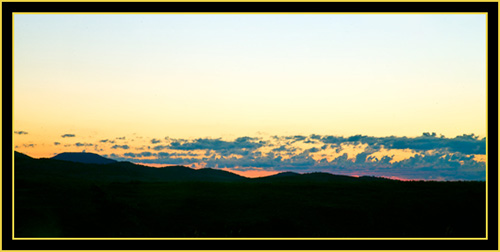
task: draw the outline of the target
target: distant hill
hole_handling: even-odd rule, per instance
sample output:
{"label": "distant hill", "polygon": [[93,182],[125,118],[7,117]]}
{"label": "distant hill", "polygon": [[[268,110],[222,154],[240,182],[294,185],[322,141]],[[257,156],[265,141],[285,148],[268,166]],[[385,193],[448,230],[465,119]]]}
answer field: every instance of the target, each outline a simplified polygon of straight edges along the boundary
{"label": "distant hill", "polygon": [[277,183],[275,182],[286,183],[325,183],[346,182],[354,182],[359,181],[359,178],[343,175],[336,175],[328,173],[321,172],[317,172],[301,174],[296,173],[292,172],[285,172],[265,177],[258,178],[254,179],[259,182],[268,182]]}
{"label": "distant hill", "polygon": [[42,179],[45,177],[65,179],[75,179],[87,181],[116,182],[142,181],[149,182],[184,182],[188,181],[219,182],[242,182],[240,181],[263,183],[330,183],[385,180],[390,180],[386,179],[373,177],[354,177],[343,175],[337,175],[321,172],[317,172],[302,174],[291,172],[284,172],[269,176],[250,179],[230,172],[212,168],[194,169],[183,166],[168,166],[161,168],[155,168],[136,164],[129,162],[120,162],[106,158],[94,153],[62,153],[50,158],[34,159],[22,153],[15,152],[15,176],[21,178],[25,176],[29,179],[35,178]]}
{"label": "distant hill", "polygon": [[33,159],[33,158],[25,154],[15,151],[14,154],[14,158],[17,159]]}
{"label": "distant hill", "polygon": [[111,159],[105,158],[97,154],[93,153],[88,153],[82,152],[78,153],[74,152],[73,153],[69,152],[64,152],[66,153],[61,153],[53,157],[51,159],[83,163],[90,164],[105,164],[116,163],[117,161]]}
{"label": "distant hill", "polygon": [[156,168],[138,165],[128,162],[115,162],[107,164],[93,164],[45,158],[36,159],[16,152],[14,162],[15,238],[34,238],[145,237],[195,238],[202,237],[255,237],[289,237],[380,238],[385,237],[484,238],[486,234],[486,182],[424,182],[402,181],[369,177],[358,178],[319,172],[304,174],[286,172],[267,177],[251,179],[221,170],[207,168],[198,170],[182,166],[171,166]]}
{"label": "distant hill", "polygon": [[268,176],[266,177],[270,178],[289,177],[300,176],[300,174],[299,173],[291,172],[282,172],[280,173]]}
{"label": "distant hill", "polygon": [[93,153],[62,153],[52,158],[33,159],[21,153],[16,153],[14,162],[16,179],[41,180],[47,179],[48,180],[60,179],[67,180],[97,182],[128,182],[133,181],[156,182],[184,182],[188,181],[219,182],[231,182],[245,180],[249,179],[226,171],[207,168],[198,170],[182,166],[169,166],[161,168],[156,168],[134,164],[130,162],[118,162],[114,160],[105,158]]}

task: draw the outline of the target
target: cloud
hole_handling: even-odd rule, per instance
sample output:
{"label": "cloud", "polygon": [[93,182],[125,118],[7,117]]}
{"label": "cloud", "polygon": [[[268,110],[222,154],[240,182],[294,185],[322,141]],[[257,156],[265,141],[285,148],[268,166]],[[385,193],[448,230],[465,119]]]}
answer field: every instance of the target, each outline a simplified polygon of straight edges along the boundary
{"label": "cloud", "polygon": [[75,137],[75,134],[65,134],[60,136],[63,138],[70,137]]}
{"label": "cloud", "polygon": [[127,149],[131,148],[127,145],[114,145],[110,148],[114,149],[118,149],[119,148],[123,149]]}
{"label": "cloud", "polygon": [[446,149],[452,152],[457,152],[465,154],[486,154],[486,139],[479,139],[475,136],[473,134],[469,135],[458,136],[452,139],[443,137],[439,138],[434,136],[429,136],[424,133],[421,137],[411,138],[404,138],[386,139],[381,143],[391,148],[398,149],[428,150],[441,149]]}
{"label": "cloud", "polygon": [[313,134],[309,136],[311,139],[320,140],[321,138],[321,136],[316,134]]}
{"label": "cloud", "polygon": [[36,146],[36,144],[23,144],[24,147],[28,148],[32,148]]}
{"label": "cloud", "polygon": [[124,156],[129,157],[136,158],[149,157],[154,156],[158,156],[150,152],[133,153],[129,152],[127,153],[125,153]]}
{"label": "cloud", "polygon": [[308,149],[309,150],[307,151],[312,153],[320,151],[321,150],[315,147],[312,148]]}
{"label": "cloud", "polygon": [[56,146],[61,144],[59,143],[61,142],[54,142],[54,146],[55,144]]}
{"label": "cloud", "polygon": [[476,136],[474,134],[458,136],[454,138],[437,137],[435,133],[424,132],[422,136],[413,138],[403,137],[397,137],[393,136],[389,137],[379,137],[381,138],[359,135],[351,136],[347,138],[335,136],[322,136],[321,141],[326,144],[357,143],[367,144],[374,148],[378,149],[382,146],[393,149],[410,149],[418,151],[423,151],[439,149],[446,149],[452,152],[459,152],[465,154],[486,154],[486,138],[480,139]]}
{"label": "cloud", "polygon": [[[349,136],[315,135],[272,136],[270,140],[264,140],[259,137],[239,137],[232,141],[228,140],[205,138],[201,138],[189,140],[165,137],[166,140],[154,138],[150,141],[152,145],[134,149],[143,152],[128,152],[124,154],[115,154],[120,160],[135,162],[165,164],[188,165],[195,163],[204,164],[208,167],[229,168],[236,170],[252,169],[256,167],[269,171],[286,171],[307,172],[322,171],[337,174],[354,175],[393,176],[410,179],[431,179],[439,177],[449,180],[464,179],[485,180],[485,163],[474,161],[474,155],[485,153],[485,138],[481,139],[472,134],[466,134],[452,138],[448,138],[432,133],[424,133],[418,137],[374,137],[362,135]],[[112,149],[129,149],[129,145],[113,145]],[[350,152],[356,145],[354,156]],[[200,155],[199,149],[205,154]]]}
{"label": "cloud", "polygon": [[357,155],[354,160],[349,158],[348,154],[344,153],[329,162],[326,158],[319,160],[312,159],[310,148],[301,153],[287,158],[282,157],[279,152],[262,153],[257,151],[249,153],[240,157],[230,156],[224,156],[208,153],[204,156],[200,156],[190,153],[180,153],[159,152],[155,154],[150,152],[132,153],[127,153],[119,157],[124,161],[165,164],[188,165],[195,163],[204,163],[207,167],[230,168],[236,170],[246,170],[256,167],[268,171],[285,171],[308,172],[321,171],[336,174],[352,175],[393,176],[410,179],[434,179],[438,177],[448,180],[470,179],[475,180],[485,180],[485,164],[474,161],[473,156],[459,153],[449,153],[437,152],[433,154],[417,154],[408,159],[391,163],[393,156],[384,156],[380,158],[369,156],[374,150],[365,151]]}
{"label": "cloud", "polygon": [[272,151],[276,152],[281,151],[287,151],[287,149],[285,145],[283,145],[277,148],[274,148]]}
{"label": "cloud", "polygon": [[80,147],[89,146],[93,146],[93,144],[91,143],[82,143],[78,142],[74,144],[76,145],[74,146]]}
{"label": "cloud", "polygon": [[160,151],[164,149],[168,149],[170,147],[166,145],[158,145],[152,148],[155,149],[153,150]]}
{"label": "cloud", "polygon": [[183,150],[207,149],[216,150],[223,150],[246,149],[255,149],[260,147],[266,144],[266,141],[261,141],[257,138],[245,137],[240,137],[233,141],[224,141],[220,139],[201,138],[190,141],[172,141],[169,147],[170,149]]}
{"label": "cloud", "polygon": [[14,133],[20,135],[24,135],[28,134],[28,132],[22,131],[14,131]]}
{"label": "cloud", "polygon": [[101,140],[98,142],[105,143],[109,143],[114,144],[115,142],[116,141],[105,139]]}
{"label": "cloud", "polygon": [[127,138],[125,137],[118,137],[115,139],[120,140],[124,140]]}

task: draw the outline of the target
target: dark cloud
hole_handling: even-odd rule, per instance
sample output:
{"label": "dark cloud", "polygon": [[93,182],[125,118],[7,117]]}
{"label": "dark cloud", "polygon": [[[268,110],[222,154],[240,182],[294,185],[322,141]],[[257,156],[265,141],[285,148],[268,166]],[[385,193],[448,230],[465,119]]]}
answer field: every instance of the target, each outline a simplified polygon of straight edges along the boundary
{"label": "dark cloud", "polygon": [[315,147],[312,148],[308,149],[309,150],[307,151],[312,153],[320,151],[321,150]]}
{"label": "dark cloud", "polygon": [[161,142],[161,140],[157,139],[152,139],[151,142],[152,144],[156,144]]}
{"label": "dark cloud", "polygon": [[283,145],[277,148],[275,148],[271,151],[277,152],[278,151],[286,151],[287,149],[285,145]]}
{"label": "dark cloud", "polygon": [[136,158],[149,157],[156,156],[158,155],[150,152],[133,153],[129,152],[127,153],[125,153],[124,156],[129,157]]}
{"label": "dark cloud", "polygon": [[153,156],[153,153],[149,152],[143,152],[140,154],[144,157],[149,157]]}
{"label": "dark cloud", "polygon": [[421,137],[411,138],[406,138],[382,139],[381,144],[390,148],[399,149],[404,149],[423,150],[423,151],[439,149],[447,149],[452,152],[457,152],[465,154],[486,154],[486,139],[484,138],[480,140],[478,137],[473,135],[474,134],[468,135],[458,136],[454,138],[435,137],[435,133],[429,136],[429,135],[424,133]]}
{"label": "dark cloud", "polygon": [[75,134],[65,134],[60,136],[63,138],[70,137],[75,137]]}
{"label": "dark cloud", "polygon": [[24,135],[28,134],[28,132],[22,131],[14,131],[14,133],[20,135]]}
{"label": "dark cloud", "polygon": [[93,146],[93,144],[91,143],[82,143],[78,142],[74,144],[76,145],[74,146],[80,147],[89,146]]}
{"label": "dark cloud", "polygon": [[297,135],[293,137],[293,140],[298,141],[302,141],[306,140],[306,137],[305,136]]}
{"label": "dark cloud", "polygon": [[316,134],[313,134],[309,136],[311,139],[320,140],[321,138],[321,136]]}
{"label": "dark cloud", "polygon": [[[134,153],[127,153],[120,158],[127,161],[153,163],[186,165],[203,162],[208,167],[225,167],[242,170],[257,167],[267,170],[307,172],[320,171],[346,175],[353,174],[380,176],[393,176],[411,179],[436,179],[457,180],[461,179],[474,180],[485,180],[485,163],[473,161],[473,155],[440,152],[430,155],[418,154],[408,159],[397,162],[391,163],[394,156],[385,156],[378,158],[369,156],[374,150],[368,148],[363,152],[357,155],[354,160],[349,158],[347,152],[330,161],[325,158],[318,161],[314,160],[310,154],[316,150],[308,149],[299,154],[286,159],[281,156],[279,152],[262,153],[258,152],[251,152],[239,158],[232,156],[219,156],[207,150],[205,154],[211,156],[199,157],[193,153],[177,153],[159,152],[155,154],[150,152]],[[139,159],[147,157],[153,159]]]}
{"label": "dark cloud", "polygon": [[444,136],[438,137],[436,133],[430,133],[426,132],[422,134],[422,136],[413,138],[403,137],[397,137],[393,136],[389,137],[382,137],[378,138],[374,137],[359,135],[352,136],[347,138],[335,136],[321,136],[321,142],[328,144],[367,144],[376,149],[380,149],[383,146],[388,149],[410,149],[418,151],[423,151],[439,149],[446,149],[452,152],[459,152],[465,154],[486,154],[486,138],[480,139],[473,134],[468,135],[466,134],[452,138],[445,138]]}
{"label": "dark cloud", "polygon": [[129,153],[124,153],[125,158],[126,157],[130,157],[135,158],[139,156],[137,154],[128,152]]}
{"label": "dark cloud", "polygon": [[54,142],[54,145],[60,145],[60,142]]}
{"label": "dark cloud", "polygon": [[169,146],[163,145],[158,145],[152,148],[155,149],[153,150],[160,151],[164,149],[168,149]]}
{"label": "dark cloud", "polygon": [[36,144],[23,144],[24,147],[28,148],[32,148],[36,146]]}
{"label": "dark cloud", "polygon": [[127,138],[125,137],[118,137],[115,139],[120,140],[124,140]]}
{"label": "dark cloud", "polygon": [[104,143],[109,143],[114,144],[115,142],[116,141],[105,139],[104,140],[100,140],[99,142]]}
{"label": "dark cloud", "polygon": [[233,141],[225,141],[218,139],[201,138],[186,142],[174,141],[171,142],[169,147],[170,149],[185,150],[206,149],[219,150],[246,149],[255,149],[261,147],[267,143],[264,141],[260,141],[256,138],[245,137],[241,137]]}
{"label": "dark cloud", "polygon": [[[354,174],[380,176],[393,176],[412,179],[439,179],[443,178],[447,180],[466,179],[485,180],[485,163],[474,161],[474,154],[485,154],[485,138],[481,139],[473,135],[464,135],[453,138],[446,138],[433,133],[425,133],[418,137],[373,137],[362,135],[356,135],[348,137],[313,135],[307,137],[298,135],[290,136],[272,137],[276,142],[271,143],[256,137],[240,137],[231,142],[220,139],[201,138],[192,140],[165,138],[166,141],[155,139],[151,140],[152,145],[163,141],[164,144],[147,146],[150,151],[136,152],[128,152],[117,157],[121,160],[151,163],[187,165],[205,162],[207,167],[227,167],[233,169],[251,169],[257,167],[267,170],[284,171],[291,170],[299,172],[324,171],[339,174]],[[394,156],[374,157],[370,155],[379,151],[382,147],[389,149],[411,149],[417,154],[413,157],[394,163]],[[358,148],[363,151],[350,159],[346,153],[333,159],[328,158],[329,154],[322,155],[318,161],[312,158],[313,153],[329,149],[334,152],[341,153],[343,146],[365,144]],[[301,150],[289,145],[298,141],[305,143],[315,142],[321,144],[316,147]],[[270,153],[261,153],[256,150],[264,146],[272,149]],[[113,149],[129,149],[129,145],[113,145]],[[192,151],[201,149],[206,154],[202,157]],[[172,153],[172,150],[182,150],[182,153]]]}
{"label": "dark cloud", "polygon": [[123,149],[127,149],[131,148],[127,145],[114,145],[110,148],[114,149],[118,149],[119,148]]}
{"label": "dark cloud", "polygon": [[318,142],[310,139],[308,139],[303,142],[305,143],[310,143],[313,144]]}
{"label": "dark cloud", "polygon": [[361,163],[365,163],[367,158],[371,153],[366,152],[362,152],[362,153],[357,154],[355,159],[355,163],[357,164]]}
{"label": "dark cloud", "polygon": [[342,137],[330,136],[324,136],[320,138],[323,143],[336,144],[340,144],[338,143],[346,142],[346,139]]}

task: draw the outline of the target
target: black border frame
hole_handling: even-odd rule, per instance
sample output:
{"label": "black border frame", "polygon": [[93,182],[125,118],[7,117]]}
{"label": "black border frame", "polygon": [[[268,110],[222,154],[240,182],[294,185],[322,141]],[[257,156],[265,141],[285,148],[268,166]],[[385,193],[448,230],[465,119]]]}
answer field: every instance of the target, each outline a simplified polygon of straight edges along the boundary
{"label": "black border frame", "polygon": [[[2,156],[2,250],[93,250],[97,249],[130,250],[156,249],[161,250],[272,250],[335,250],[339,249],[348,250],[428,250],[498,250],[498,155],[498,75],[498,2],[139,2],[2,2],[2,106],[3,127]],[[12,12],[430,12],[488,12],[488,133],[488,155],[487,159],[488,171],[488,191],[489,195],[488,214],[488,240],[314,240],[147,240],[12,240],[12,164],[13,160],[12,137],[13,132],[12,123],[12,55]]]}

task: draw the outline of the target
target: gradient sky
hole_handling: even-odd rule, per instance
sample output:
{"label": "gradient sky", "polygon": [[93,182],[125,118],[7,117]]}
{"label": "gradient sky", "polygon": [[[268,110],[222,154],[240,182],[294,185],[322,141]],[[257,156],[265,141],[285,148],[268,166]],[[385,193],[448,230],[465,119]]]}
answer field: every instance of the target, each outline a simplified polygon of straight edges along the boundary
{"label": "gradient sky", "polygon": [[[390,136],[418,139],[425,132],[435,132],[449,139],[471,133],[480,138],[470,141],[479,141],[486,136],[486,14],[185,14],[115,14],[111,15],[89,14],[14,14],[14,124],[16,149],[35,157],[49,157],[59,152],[88,150],[101,154],[127,158],[119,147],[101,148],[105,139],[117,141],[124,136],[130,149],[155,148],[152,139],[195,142],[199,139],[216,139],[232,143],[242,136],[273,142],[288,136],[353,136],[359,134],[383,139]],[[465,155],[485,155],[476,151]],[[72,133],[76,137],[61,137]],[[350,141],[347,145],[362,144]]]}

